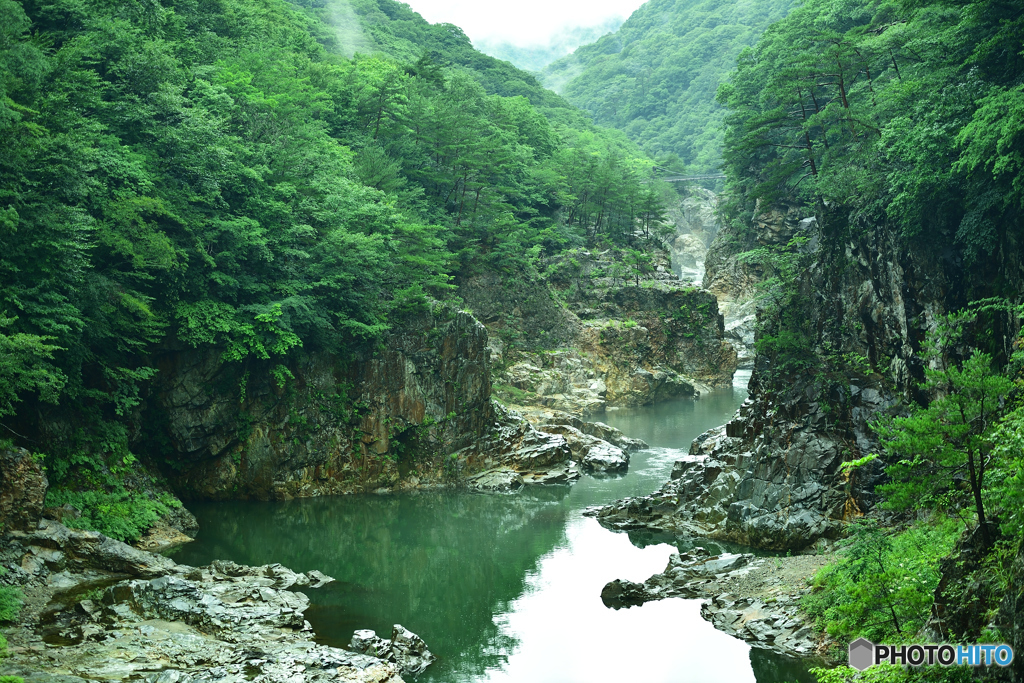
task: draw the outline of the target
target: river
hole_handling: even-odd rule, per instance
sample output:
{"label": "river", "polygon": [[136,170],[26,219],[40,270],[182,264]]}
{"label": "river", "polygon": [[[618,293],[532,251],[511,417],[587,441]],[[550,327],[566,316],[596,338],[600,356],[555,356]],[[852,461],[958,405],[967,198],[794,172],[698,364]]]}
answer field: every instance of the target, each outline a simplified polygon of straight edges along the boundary
{"label": "river", "polygon": [[387,638],[396,622],[421,635],[439,660],[417,680],[422,683],[593,683],[635,681],[650,683],[812,683],[804,664],[762,651],[716,630],[699,615],[700,600],[670,599],[621,610],[606,609],[598,596],[606,582],[618,578],[640,581],[664,569],[671,552],[698,545],[721,551],[722,544],[610,532],[581,514],[587,507],[653,491],[666,481],[673,463],[699,433],[727,421],[745,397],[745,387],[739,386],[690,401],[677,401],[642,408],[610,410],[599,418],[652,446],[632,456],[629,473],[620,477],[585,477],[572,487],[536,487],[514,494],[423,492],[380,496],[349,496],[267,503],[237,502],[190,505],[202,525],[198,539],[175,553],[176,561],[199,566],[218,558],[254,565],[278,562],[299,571],[318,569],[338,580],[324,588],[308,591],[312,604],[306,615],[322,643],[344,647],[356,628],[372,628]]}

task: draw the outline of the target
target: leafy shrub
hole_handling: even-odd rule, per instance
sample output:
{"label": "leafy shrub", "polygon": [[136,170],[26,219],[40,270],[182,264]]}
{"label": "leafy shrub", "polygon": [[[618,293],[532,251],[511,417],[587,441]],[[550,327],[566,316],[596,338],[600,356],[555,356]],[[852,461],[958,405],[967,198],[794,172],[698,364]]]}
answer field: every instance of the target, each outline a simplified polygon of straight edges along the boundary
{"label": "leafy shrub", "polygon": [[876,642],[909,638],[923,626],[928,617],[935,589],[940,578],[937,560],[949,554],[961,528],[953,519],[943,519],[933,523],[921,523],[893,536],[879,528],[874,520],[864,520],[852,525],[852,536],[848,547],[837,562],[825,566],[815,575],[813,592],[804,597],[802,606],[815,621],[817,627],[842,642],[863,636]]}
{"label": "leafy shrub", "polygon": [[811,670],[819,683],[900,683],[909,683],[913,681],[923,683],[966,683],[973,680],[972,671],[969,667],[922,667],[911,670],[901,666],[882,664],[860,672],[845,666],[832,669],[815,668]]}
{"label": "leafy shrub", "polygon": [[[0,622],[5,622],[14,621],[17,617],[22,605],[20,590],[14,587],[6,586],[0,586]],[[0,577],[7,572],[0,567]],[[0,646],[1,652],[4,646]]]}
{"label": "leafy shrub", "polygon": [[51,490],[47,496],[47,504],[54,506],[69,504],[83,512],[80,519],[64,520],[69,527],[98,531],[116,540],[125,541],[135,540],[173,507],[177,507],[181,504],[169,496],[156,500],[143,493],[128,492],[122,488],[111,492],[100,490],[77,491],[65,490]]}

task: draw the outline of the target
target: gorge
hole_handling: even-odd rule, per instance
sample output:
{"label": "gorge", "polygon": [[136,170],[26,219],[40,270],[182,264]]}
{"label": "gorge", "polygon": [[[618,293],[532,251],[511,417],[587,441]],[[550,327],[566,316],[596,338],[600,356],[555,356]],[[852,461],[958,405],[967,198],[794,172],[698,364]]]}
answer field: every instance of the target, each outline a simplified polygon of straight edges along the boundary
{"label": "gorge", "polygon": [[819,683],[1021,681],[1024,658],[1004,668],[882,666],[863,673],[845,665],[848,642],[1007,643],[1024,652],[1024,271],[1021,248],[1024,58],[1019,7],[1003,0],[739,2],[650,0],[615,31],[533,75],[481,52],[455,24],[428,24],[410,6],[391,0],[0,0],[0,417],[0,683],[324,681],[736,681]]}

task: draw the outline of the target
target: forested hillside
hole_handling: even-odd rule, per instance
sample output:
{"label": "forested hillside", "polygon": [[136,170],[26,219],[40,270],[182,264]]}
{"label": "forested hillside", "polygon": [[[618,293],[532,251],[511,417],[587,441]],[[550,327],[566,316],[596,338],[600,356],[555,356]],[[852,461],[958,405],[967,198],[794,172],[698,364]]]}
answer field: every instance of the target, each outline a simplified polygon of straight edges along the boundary
{"label": "forested hillside", "polygon": [[[847,439],[831,480],[838,490],[863,484],[862,507],[841,514],[849,548],[820,573],[804,605],[819,627],[842,644],[863,635],[875,642],[943,641],[1024,643],[1022,504],[1024,424],[1022,321],[1024,206],[1024,17],[1019,3],[996,0],[861,1],[807,0],[767,30],[757,46],[744,52],[718,100],[728,108],[725,156],[728,185],[725,207],[737,259],[766,268],[754,381],[755,399],[787,406],[788,419],[814,426],[818,440]],[[876,680],[996,680],[996,673],[963,668],[921,672],[892,667]],[[772,210],[778,215],[812,216],[772,245],[756,222]],[[851,681],[853,670],[819,671],[820,681]],[[869,519],[846,525],[870,510]],[[764,407],[751,420],[764,420]]]}
{"label": "forested hillside", "polygon": [[546,44],[541,44],[522,46],[494,39],[488,39],[475,41],[475,46],[487,54],[512,63],[518,67],[529,71],[538,72],[553,62],[571,53],[580,46],[593,42],[605,35],[616,31],[624,21],[622,17],[617,16],[606,19],[598,25],[590,26],[579,26],[563,29],[549,39]]}
{"label": "forested hillside", "polygon": [[638,9],[615,34],[606,36],[545,68],[543,80],[575,105],[591,113],[597,123],[625,131],[629,137],[664,164],[676,165],[697,173],[718,169],[721,160],[723,108],[714,100],[717,88],[734,66],[740,50],[753,44],[769,24],[784,17],[793,3],[789,0],[756,0],[752,3],[733,0],[651,0]]}
{"label": "forested hillside", "polygon": [[[353,2],[363,29],[333,22],[339,9],[331,3],[238,0],[138,2],[0,0],[0,138],[0,409],[6,437],[49,454],[51,493],[71,481],[123,492],[118,478],[132,470],[128,423],[156,369],[150,354],[169,347],[222,349],[225,362],[247,363],[285,387],[289,379],[288,361],[296,352],[320,350],[345,358],[360,345],[372,345],[391,324],[451,294],[453,277],[485,268],[530,275],[535,259],[575,246],[631,242],[634,222],[650,192],[640,181],[650,162],[619,133],[593,128],[580,113],[511,65],[475,52],[458,27],[429,25],[405,5],[387,0]],[[350,59],[352,40],[365,52]],[[59,429],[48,418],[60,414]]]}

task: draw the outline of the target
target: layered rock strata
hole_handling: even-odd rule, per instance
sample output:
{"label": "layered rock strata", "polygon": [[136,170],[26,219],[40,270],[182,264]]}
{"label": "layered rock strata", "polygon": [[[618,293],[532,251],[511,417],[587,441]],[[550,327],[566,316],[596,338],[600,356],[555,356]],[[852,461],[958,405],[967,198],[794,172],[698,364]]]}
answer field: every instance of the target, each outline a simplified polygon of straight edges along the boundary
{"label": "layered rock strata", "polygon": [[[575,291],[569,301],[579,322],[578,335],[572,348],[547,352],[521,353],[494,378],[504,400],[548,407],[584,416],[601,412],[605,407],[642,405],[676,398],[695,397],[701,392],[731,384],[737,358],[733,347],[724,340],[724,324],[713,296],[699,289],[669,280],[648,281],[641,287],[615,285],[610,278],[594,278],[592,290]],[[590,265],[599,268],[599,260]]]}
{"label": "layered rock strata", "polygon": [[[878,442],[869,425],[880,415],[902,410],[901,406],[916,399],[917,384],[924,378],[920,347],[945,312],[967,302],[961,289],[967,277],[943,259],[936,242],[911,242],[877,226],[863,225],[828,231],[816,220],[799,219],[796,209],[761,211],[754,224],[756,244],[788,244],[802,268],[785,318],[799,328],[800,354],[779,345],[780,324],[779,316],[761,320],[772,352],[757,356],[750,386],[751,398],[726,427],[705,434],[694,443],[690,456],[677,464],[671,481],[650,497],[621,501],[600,512],[601,521],[615,528],[647,527],[701,534],[766,548],[801,549],[821,538],[842,534],[845,521],[871,511],[875,505],[874,486],[885,466],[880,460],[847,475],[840,465],[878,451]],[[843,224],[844,218],[830,215],[825,223]],[[1020,276],[1008,271],[1002,275],[1010,281]],[[1007,340],[1017,333],[1007,326]]]}
{"label": "layered rock strata", "polygon": [[20,627],[8,633],[12,658],[0,664],[0,675],[19,675],[34,683],[72,683],[84,680],[142,680],[152,683],[245,683],[282,683],[294,681],[350,681],[354,683],[401,683],[398,665],[382,659],[317,644],[303,615],[310,599],[292,588],[316,588],[333,580],[316,571],[300,574],[279,565],[248,567],[221,561],[200,569],[177,564],[167,558],[141,551],[93,532],[71,530],[58,523],[44,520],[36,530],[10,533],[5,539],[0,559],[22,584],[28,603]]}

